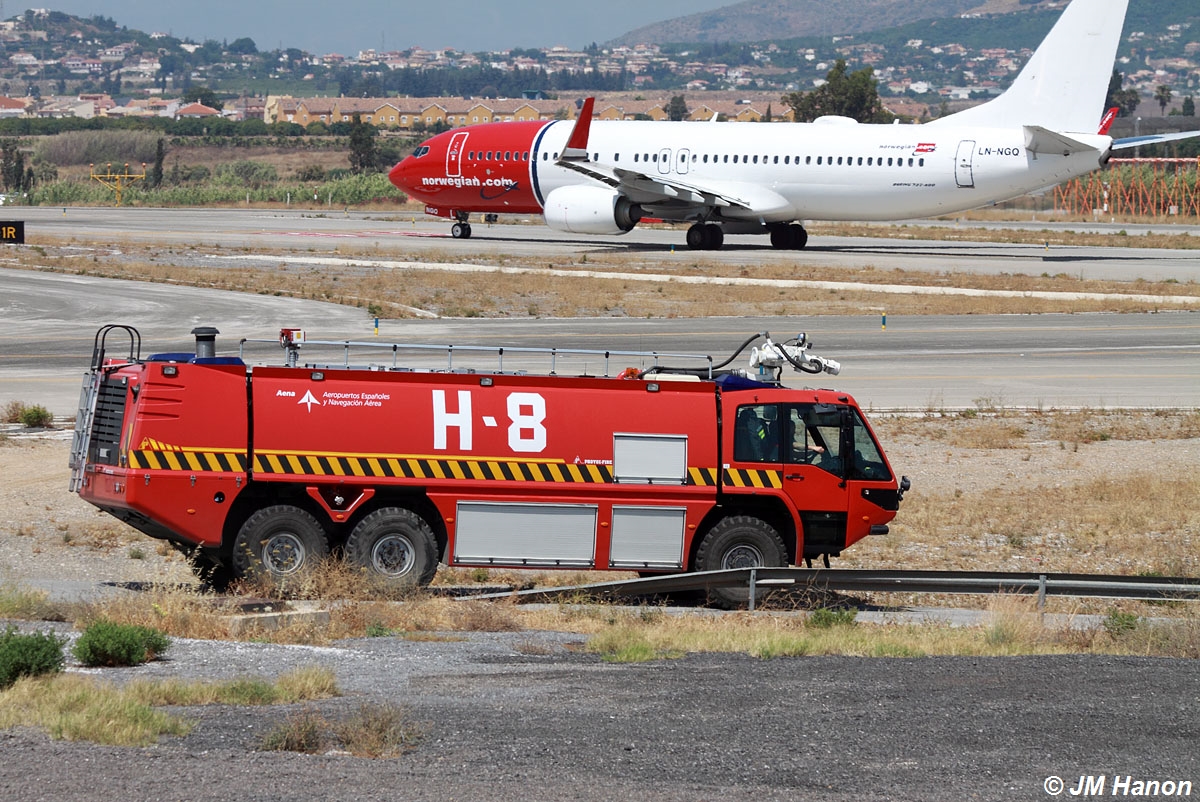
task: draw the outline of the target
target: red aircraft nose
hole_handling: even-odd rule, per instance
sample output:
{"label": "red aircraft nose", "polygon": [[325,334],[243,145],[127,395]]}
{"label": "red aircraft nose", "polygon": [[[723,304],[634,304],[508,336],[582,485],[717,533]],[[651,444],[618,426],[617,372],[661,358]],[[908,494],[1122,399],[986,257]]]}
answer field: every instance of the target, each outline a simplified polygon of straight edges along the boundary
{"label": "red aircraft nose", "polygon": [[405,182],[405,178],[408,171],[407,164],[412,161],[412,157],[405,157],[392,168],[388,175],[389,181],[399,189],[404,190],[408,189]]}

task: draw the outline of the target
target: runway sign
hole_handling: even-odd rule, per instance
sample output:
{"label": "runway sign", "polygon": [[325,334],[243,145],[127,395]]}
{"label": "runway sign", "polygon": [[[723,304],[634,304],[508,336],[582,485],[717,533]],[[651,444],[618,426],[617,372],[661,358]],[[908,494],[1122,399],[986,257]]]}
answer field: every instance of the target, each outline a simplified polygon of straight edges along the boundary
{"label": "runway sign", "polygon": [[24,244],[25,240],[24,221],[0,221],[0,242],[11,244]]}

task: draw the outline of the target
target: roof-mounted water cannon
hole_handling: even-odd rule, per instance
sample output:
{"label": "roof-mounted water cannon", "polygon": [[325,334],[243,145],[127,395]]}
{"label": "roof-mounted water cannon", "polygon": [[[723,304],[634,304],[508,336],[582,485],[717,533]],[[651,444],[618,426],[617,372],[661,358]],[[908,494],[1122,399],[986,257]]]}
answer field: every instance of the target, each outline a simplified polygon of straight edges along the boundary
{"label": "roof-mounted water cannon", "polygon": [[753,347],[750,358],[750,370],[757,370],[768,368],[780,371],[785,364],[790,364],[795,371],[813,374],[827,373],[831,375],[839,375],[841,367],[840,363],[834,360],[812,355],[810,351],[812,346],[805,333],[801,333],[795,338],[782,343],[774,343],[767,334],[766,341],[761,347]]}
{"label": "roof-mounted water cannon", "polygon": [[279,338],[280,345],[286,351],[286,365],[289,367],[295,367],[298,363],[299,350],[306,340],[306,336],[304,330],[299,328],[281,328]]}

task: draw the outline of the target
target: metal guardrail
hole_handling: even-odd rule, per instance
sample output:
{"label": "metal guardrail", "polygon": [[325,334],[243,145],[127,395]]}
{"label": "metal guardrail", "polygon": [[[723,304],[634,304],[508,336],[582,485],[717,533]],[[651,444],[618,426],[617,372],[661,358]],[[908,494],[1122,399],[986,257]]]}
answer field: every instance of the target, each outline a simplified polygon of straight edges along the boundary
{"label": "metal guardrail", "polygon": [[639,579],[466,596],[459,598],[480,599],[515,597],[522,600],[576,594],[611,596],[645,596],[717,588],[746,587],[749,592],[749,609],[754,610],[756,598],[763,590],[787,588],[836,591],[971,594],[993,594],[1006,593],[1038,596],[1038,608],[1043,609],[1046,596],[1118,598],[1150,600],[1200,600],[1200,578],[1130,576],[1051,573],[836,569],[768,568],[753,568],[666,575]]}

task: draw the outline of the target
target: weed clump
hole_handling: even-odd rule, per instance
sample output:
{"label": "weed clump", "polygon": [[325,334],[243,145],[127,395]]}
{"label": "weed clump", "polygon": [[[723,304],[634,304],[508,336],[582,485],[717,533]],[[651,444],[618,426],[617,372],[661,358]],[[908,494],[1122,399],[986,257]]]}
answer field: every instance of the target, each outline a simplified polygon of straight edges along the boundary
{"label": "weed clump", "polygon": [[6,404],[0,414],[0,421],[12,424],[20,424],[28,428],[49,428],[53,422],[53,416],[51,412],[41,405],[29,405],[17,399]]}
{"label": "weed clump", "polygon": [[63,645],[65,641],[50,633],[21,634],[10,625],[0,637],[0,689],[8,688],[20,678],[56,673],[62,670],[64,663]]}
{"label": "weed clump", "polygon": [[359,757],[382,758],[395,757],[415,747],[425,732],[425,726],[411,720],[403,708],[391,704],[377,705],[362,704],[354,713],[341,720],[331,721],[309,709],[290,717],[263,735],[259,742],[260,749],[267,751],[289,751],[313,754],[336,749],[344,751]]}
{"label": "weed clump", "polygon": [[169,648],[170,640],[158,630],[141,626],[116,623],[101,619],[90,624],[74,645],[73,654],[83,665],[109,667],[137,665],[155,659]]}

